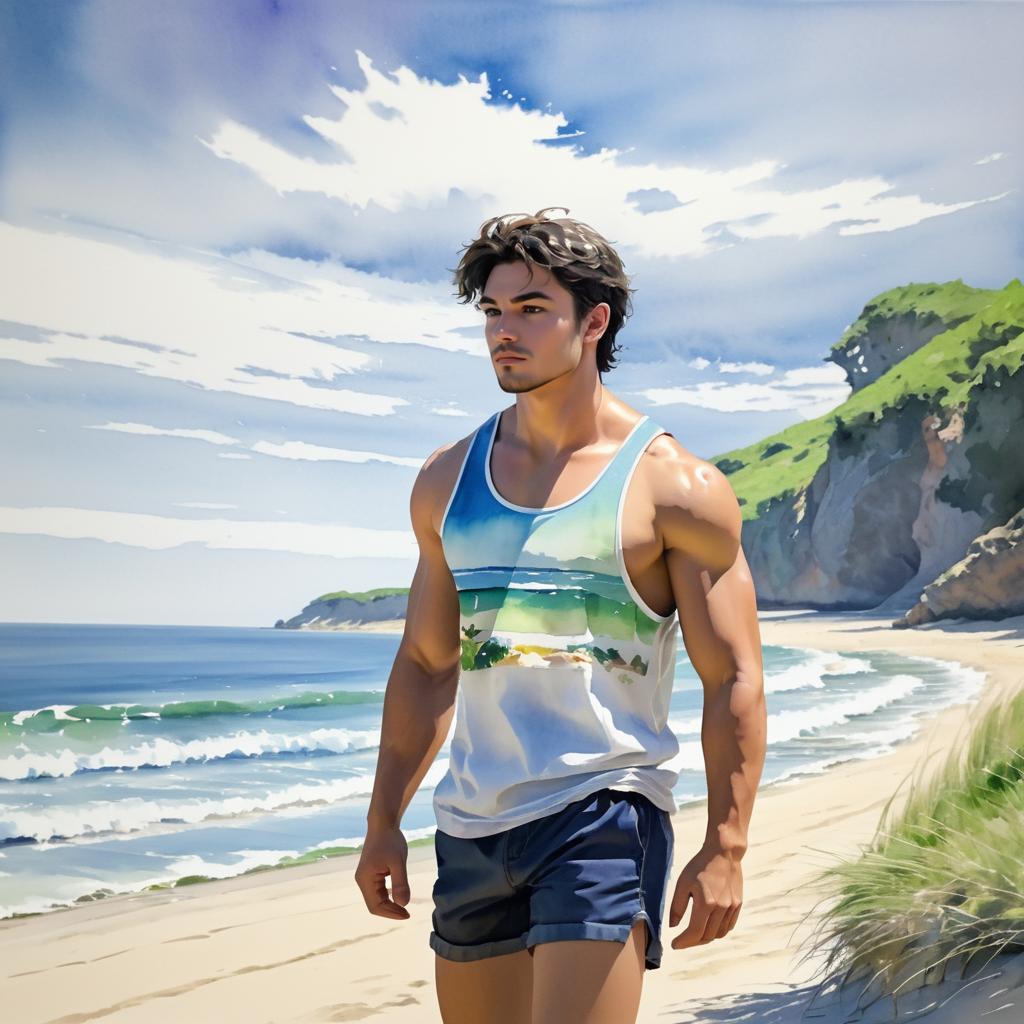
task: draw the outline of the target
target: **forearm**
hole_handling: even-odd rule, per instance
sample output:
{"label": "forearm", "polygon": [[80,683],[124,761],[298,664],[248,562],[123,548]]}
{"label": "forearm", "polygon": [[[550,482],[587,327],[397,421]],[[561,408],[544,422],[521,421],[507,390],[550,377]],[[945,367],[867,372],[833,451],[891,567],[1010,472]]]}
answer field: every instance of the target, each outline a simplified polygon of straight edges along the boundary
{"label": "forearm", "polygon": [[762,680],[759,673],[755,676],[739,676],[719,687],[712,699],[705,704],[701,736],[705,760],[708,791],[708,821],[705,844],[738,860],[746,852],[748,830],[755,796],[763,768],[766,747],[767,719]]}
{"label": "forearm", "polygon": [[385,693],[378,758],[367,819],[369,826],[394,827],[400,825],[402,817],[447,736],[454,712],[459,669],[439,675],[428,673],[417,662],[400,654],[396,658]]}

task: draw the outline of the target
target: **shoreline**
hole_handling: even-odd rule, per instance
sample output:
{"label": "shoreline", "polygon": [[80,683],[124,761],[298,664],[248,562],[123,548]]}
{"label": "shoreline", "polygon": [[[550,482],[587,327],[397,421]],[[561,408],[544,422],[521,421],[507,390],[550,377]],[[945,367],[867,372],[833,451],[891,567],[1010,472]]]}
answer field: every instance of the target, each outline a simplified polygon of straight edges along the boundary
{"label": "shoreline", "polygon": [[[189,1012],[201,1019],[224,1019],[228,1009],[264,1020],[318,1019],[357,1020],[384,1014],[387,1021],[438,1021],[433,985],[433,953],[427,945],[436,868],[432,835],[409,843],[410,920],[394,921],[368,914],[351,875],[355,862],[349,853],[298,865],[275,866],[197,884],[115,895],[64,908],[0,920],[0,937],[12,1008],[18,1021],[47,1020],[77,1012],[134,1020],[141,1005],[147,1022],[172,1021]],[[899,789],[893,805],[902,806],[908,775],[926,759],[934,766],[983,707],[1021,688],[1024,664],[1024,615],[996,622],[940,621],[911,629],[890,628],[897,615],[774,611],[759,613],[762,642],[849,653],[869,649],[957,662],[988,674],[973,702],[949,706],[922,720],[916,734],[882,756],[844,761],[818,774],[793,776],[758,790],[744,865],[744,906],[735,929],[724,939],[686,950],[672,950],[669,942],[683,929],[663,927],[664,956],[660,970],[646,972],[640,1019],[702,1020],[691,1015],[700,1000],[712,1000],[719,1010],[741,992],[787,991],[810,980],[814,965],[794,964],[801,936],[794,933],[816,900],[806,886],[836,856],[854,856],[872,837],[884,803]],[[704,836],[706,800],[685,805],[673,816],[676,844],[669,898],[677,876]],[[402,965],[390,982],[380,965]],[[328,1008],[337,1016],[301,1016]]]}

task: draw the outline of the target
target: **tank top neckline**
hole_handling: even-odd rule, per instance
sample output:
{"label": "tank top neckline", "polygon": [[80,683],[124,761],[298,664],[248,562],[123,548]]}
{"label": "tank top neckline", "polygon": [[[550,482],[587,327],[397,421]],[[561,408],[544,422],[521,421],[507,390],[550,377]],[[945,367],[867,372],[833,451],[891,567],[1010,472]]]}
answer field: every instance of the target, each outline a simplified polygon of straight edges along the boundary
{"label": "tank top neckline", "polygon": [[587,487],[573,498],[556,505],[540,507],[525,506],[509,501],[498,492],[491,474],[491,455],[503,409],[492,415],[491,427],[487,444],[483,456],[484,475],[489,492],[498,503],[515,511],[531,514],[539,514],[557,511],[574,504],[583,498],[597,486],[612,466],[618,461],[637,432],[649,419],[647,413],[641,416],[611,457]]}

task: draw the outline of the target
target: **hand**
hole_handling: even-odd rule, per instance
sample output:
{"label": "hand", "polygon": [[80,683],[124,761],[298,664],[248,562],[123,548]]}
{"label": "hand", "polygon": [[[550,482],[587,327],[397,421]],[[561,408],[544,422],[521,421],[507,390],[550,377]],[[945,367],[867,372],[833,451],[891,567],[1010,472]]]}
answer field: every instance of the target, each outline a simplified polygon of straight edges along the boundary
{"label": "hand", "polygon": [[[392,919],[405,919],[411,916],[404,906],[411,900],[407,874],[407,864],[408,846],[400,827],[376,827],[370,826],[355,873],[355,879],[370,913]],[[386,888],[385,879],[389,874],[392,878],[391,899]]]}
{"label": "hand", "polygon": [[680,949],[703,944],[725,936],[735,925],[742,903],[742,869],[739,861],[721,851],[704,847],[686,865],[678,878],[670,908],[669,927],[677,927],[685,912],[688,903],[692,897],[691,915],[687,928],[671,941],[671,948]]}

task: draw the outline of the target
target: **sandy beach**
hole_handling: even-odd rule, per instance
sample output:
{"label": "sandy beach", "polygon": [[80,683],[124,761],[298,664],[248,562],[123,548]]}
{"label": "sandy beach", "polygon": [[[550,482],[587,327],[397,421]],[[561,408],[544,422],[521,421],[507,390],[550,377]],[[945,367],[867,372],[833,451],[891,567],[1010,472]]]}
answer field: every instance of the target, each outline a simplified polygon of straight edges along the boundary
{"label": "sandy beach", "polygon": [[[410,848],[411,918],[400,923],[368,914],[352,877],[356,859],[347,857],[168,891],[120,896],[38,916],[0,922],[4,1019],[17,1024],[57,1024],[101,1020],[112,1024],[178,1022],[331,1022],[377,1020],[400,1023],[440,1021],[434,991],[434,952],[428,948],[435,863],[429,843]],[[982,706],[1018,690],[1024,678],[1024,616],[997,622],[942,622],[911,630],[891,629],[892,616],[762,613],[762,642],[849,652],[880,650],[957,661],[988,673],[984,689],[973,705],[948,708],[925,721],[917,735],[883,757],[837,765],[819,776],[801,777],[761,789],[757,797],[744,865],[744,906],[735,929],[724,939],[693,949],[671,950],[670,941],[686,924],[664,929],[662,968],[646,973],[640,1022],[767,1020],[780,1024],[798,1021],[816,963],[799,961],[798,948],[811,927],[800,923],[821,896],[805,885],[837,856],[853,856],[871,839],[886,801],[923,761],[933,766],[963,738],[961,732]],[[671,884],[704,837],[705,807],[688,806],[674,817],[676,844]],[[1024,1000],[984,1020],[1024,1021]],[[947,1020],[972,1021],[970,1013],[962,1013]],[[814,1019],[828,1022],[842,1017],[824,1014]]]}

